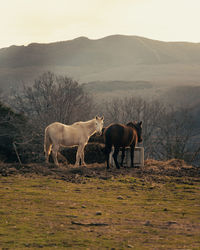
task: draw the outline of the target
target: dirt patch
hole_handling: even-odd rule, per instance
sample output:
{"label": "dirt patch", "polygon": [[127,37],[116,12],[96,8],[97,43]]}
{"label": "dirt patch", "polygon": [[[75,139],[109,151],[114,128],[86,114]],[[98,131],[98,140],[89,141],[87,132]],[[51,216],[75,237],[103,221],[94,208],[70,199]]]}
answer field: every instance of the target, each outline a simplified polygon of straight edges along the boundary
{"label": "dirt patch", "polygon": [[181,177],[185,176],[192,177],[200,177],[200,168],[191,165],[187,165],[183,160],[176,159],[172,159],[167,161],[158,161],[154,160],[150,159],[152,160],[146,160],[145,163],[143,170],[145,173],[149,173],[149,174],[153,173],[157,173],[157,174],[170,176]]}
{"label": "dirt patch", "polygon": [[17,163],[11,164],[0,163],[0,175],[4,176],[17,175],[17,174],[24,175],[31,175],[36,174],[46,176],[50,176],[71,182],[80,183],[85,182],[86,178],[97,178],[106,180],[114,178],[118,176],[128,176],[144,178],[145,179],[157,181],[161,181],[164,176],[183,177],[193,177],[199,179],[200,177],[200,168],[188,165],[182,160],[171,159],[173,160],[166,161],[146,160],[144,167],[138,167],[132,168],[128,167],[124,167],[119,170],[113,167],[107,171],[105,163],[96,163],[90,164],[86,167],[81,167],[73,168],[73,165],[69,165],[61,164],[58,168],[53,164],[38,163],[32,164],[27,164],[21,165]]}

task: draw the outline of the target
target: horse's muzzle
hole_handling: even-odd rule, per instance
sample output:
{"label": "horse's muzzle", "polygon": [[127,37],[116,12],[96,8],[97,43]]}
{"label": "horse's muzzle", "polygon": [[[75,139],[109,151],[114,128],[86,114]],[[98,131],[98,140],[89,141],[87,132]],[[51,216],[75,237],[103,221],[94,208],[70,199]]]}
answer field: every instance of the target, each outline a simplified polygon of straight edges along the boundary
{"label": "horse's muzzle", "polygon": [[96,134],[100,136],[102,135],[102,130],[101,132],[97,132]]}

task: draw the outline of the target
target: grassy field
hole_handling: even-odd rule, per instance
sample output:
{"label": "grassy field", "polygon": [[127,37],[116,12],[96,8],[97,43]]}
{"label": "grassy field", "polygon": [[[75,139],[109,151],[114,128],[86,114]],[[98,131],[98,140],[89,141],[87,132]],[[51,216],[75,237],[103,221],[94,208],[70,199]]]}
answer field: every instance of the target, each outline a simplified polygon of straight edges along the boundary
{"label": "grassy field", "polygon": [[48,249],[56,248],[61,249],[67,248],[72,249],[193,249],[200,249],[200,176],[192,177],[183,176],[179,177],[158,175],[150,179],[145,176],[138,177],[127,174],[118,174],[107,178],[100,178],[82,175],[80,183],[75,183],[47,176],[33,174],[29,175],[20,175],[0,176],[0,248],[5,249],[35,249],[39,248]]}

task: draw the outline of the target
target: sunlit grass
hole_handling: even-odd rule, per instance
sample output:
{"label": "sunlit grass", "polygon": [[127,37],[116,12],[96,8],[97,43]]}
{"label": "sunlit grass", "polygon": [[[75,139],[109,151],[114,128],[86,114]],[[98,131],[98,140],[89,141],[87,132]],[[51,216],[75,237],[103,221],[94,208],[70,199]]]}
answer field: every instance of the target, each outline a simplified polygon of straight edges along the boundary
{"label": "sunlit grass", "polygon": [[199,235],[200,227],[200,187],[199,182],[186,181],[178,183],[176,178],[168,178],[165,182],[159,183],[153,182],[149,183],[142,179],[130,177],[119,177],[106,180],[100,180],[93,178],[85,178],[84,184],[77,184],[49,178],[36,176],[30,177],[16,176],[14,177],[0,177],[0,247],[13,249],[20,248],[38,248],[42,247],[47,249],[56,247],[60,249],[67,247],[73,249],[84,249],[88,248],[93,249],[124,249],[133,247],[135,249],[174,249],[178,248],[185,249],[197,249],[200,245]]}

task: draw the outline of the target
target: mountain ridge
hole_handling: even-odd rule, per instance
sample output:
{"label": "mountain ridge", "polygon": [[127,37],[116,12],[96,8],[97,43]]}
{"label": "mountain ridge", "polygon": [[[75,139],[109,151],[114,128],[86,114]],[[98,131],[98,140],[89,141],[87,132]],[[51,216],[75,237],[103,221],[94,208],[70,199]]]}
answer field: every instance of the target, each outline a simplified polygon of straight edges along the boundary
{"label": "mountain ridge", "polygon": [[133,35],[126,35],[116,34],[114,35],[110,35],[103,37],[95,39],[90,38],[86,36],[80,36],[72,39],[66,40],[57,41],[51,42],[32,42],[26,45],[15,45],[15,44],[5,47],[0,48],[0,51],[6,49],[8,49],[12,47],[28,47],[34,45],[51,45],[55,44],[60,43],[72,42],[78,40],[82,40],[97,41],[106,39],[117,38],[117,37],[122,38],[122,37],[127,38],[139,38],[151,41],[158,42],[176,44],[190,44],[199,45],[200,43],[200,42],[181,41],[164,41],[156,39],[153,39],[141,36]]}
{"label": "mountain ridge", "polygon": [[[112,35],[99,39],[90,39],[86,37],[79,37],[72,40],[56,42],[47,44],[41,43],[32,43],[26,46],[11,46],[7,48],[0,49],[0,67],[13,66],[21,66],[34,64],[38,65],[39,58],[43,62],[48,63],[48,59],[50,64],[73,65],[81,65],[83,57],[85,57],[87,63],[91,58],[97,64],[101,64],[101,59],[98,58],[100,55],[102,59],[109,59],[107,63],[120,58],[123,59],[123,63],[134,64],[142,63],[149,64],[163,63],[184,62],[190,62],[194,61],[200,62],[200,43],[172,42],[166,42],[135,36]],[[20,54],[25,57],[24,63],[20,63],[17,58]],[[65,60],[62,59],[65,55]],[[16,59],[19,62],[15,62]]]}
{"label": "mountain ridge", "polygon": [[149,81],[162,84],[163,83],[181,84],[183,83],[200,84],[200,43],[180,42],[167,42],[136,36],[113,35],[97,39],[90,39],[86,37],[78,37],[71,40],[48,43],[31,43],[26,46],[19,46],[13,45],[9,47],[0,49],[0,87],[13,87],[18,81],[31,81],[45,71],[52,71],[57,74],[67,75],[77,80],[82,83],[93,81],[112,81],[116,80],[133,81]]}

